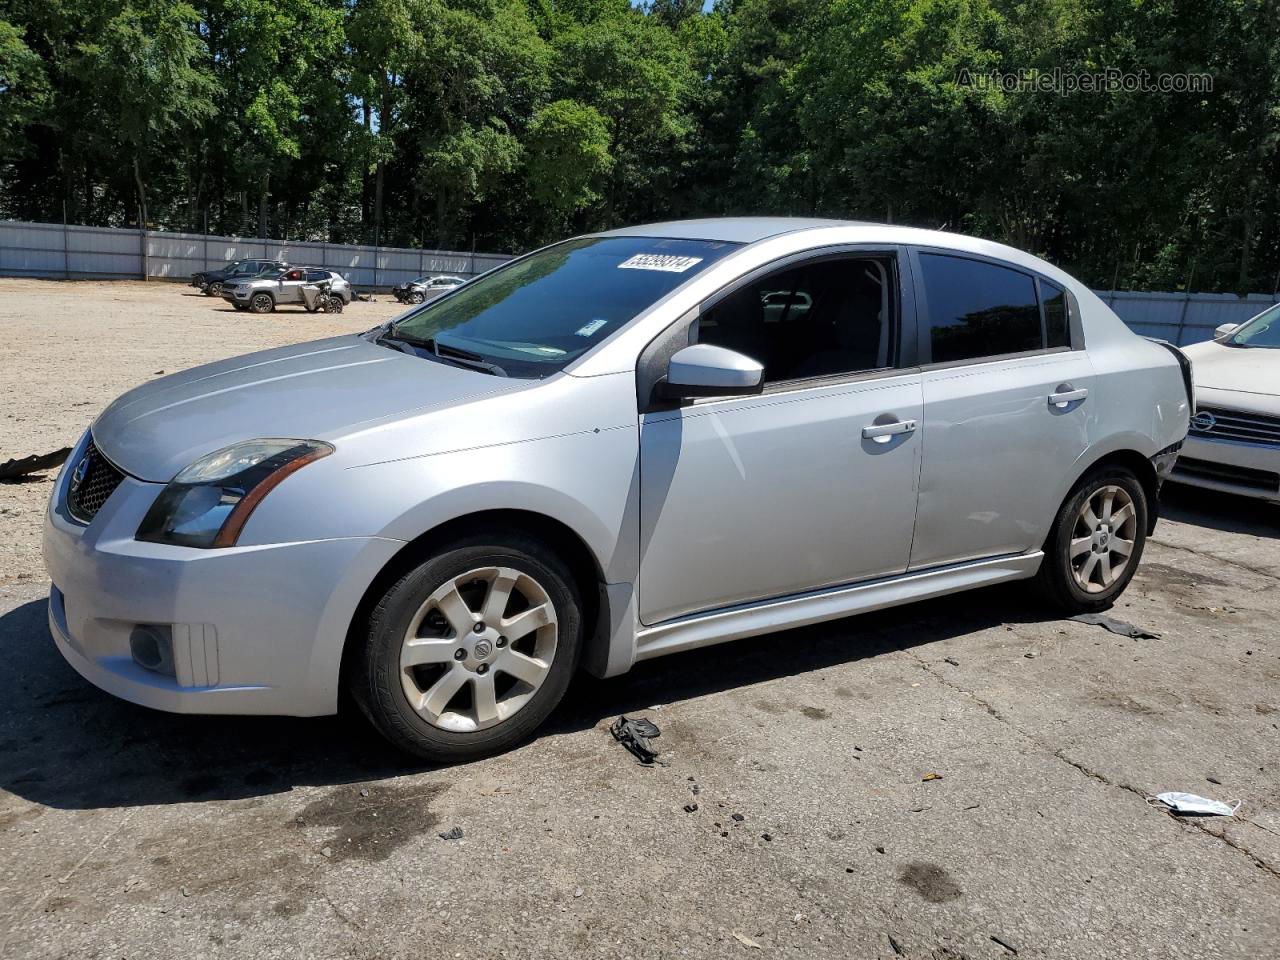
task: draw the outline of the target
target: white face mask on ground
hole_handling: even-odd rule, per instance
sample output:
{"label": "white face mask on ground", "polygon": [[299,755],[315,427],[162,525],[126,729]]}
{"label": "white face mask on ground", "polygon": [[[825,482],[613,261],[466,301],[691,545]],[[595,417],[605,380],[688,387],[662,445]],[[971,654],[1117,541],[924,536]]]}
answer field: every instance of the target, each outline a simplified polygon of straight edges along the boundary
{"label": "white face mask on ground", "polygon": [[1177,792],[1167,792],[1155,795],[1154,800],[1158,801],[1177,813],[1225,816],[1233,816],[1243,801],[1237,800],[1233,805],[1194,794]]}

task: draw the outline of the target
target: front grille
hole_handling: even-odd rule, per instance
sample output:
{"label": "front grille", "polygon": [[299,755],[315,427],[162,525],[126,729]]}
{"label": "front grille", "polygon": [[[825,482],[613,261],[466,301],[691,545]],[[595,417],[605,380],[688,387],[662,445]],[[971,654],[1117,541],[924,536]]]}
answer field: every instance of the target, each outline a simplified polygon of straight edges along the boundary
{"label": "front grille", "polygon": [[1213,439],[1252,443],[1280,447],[1280,417],[1234,411],[1221,408],[1200,406],[1192,420],[1190,435],[1202,439]]}
{"label": "front grille", "polygon": [[1269,493],[1280,492],[1280,474],[1273,472],[1251,468],[1224,464],[1180,456],[1175,465],[1174,478],[1181,476],[1190,479],[1204,479]]}
{"label": "front grille", "polygon": [[88,524],[123,480],[125,476],[99,452],[91,439],[83,457],[73,466],[68,486],[67,506],[70,514],[79,521]]}

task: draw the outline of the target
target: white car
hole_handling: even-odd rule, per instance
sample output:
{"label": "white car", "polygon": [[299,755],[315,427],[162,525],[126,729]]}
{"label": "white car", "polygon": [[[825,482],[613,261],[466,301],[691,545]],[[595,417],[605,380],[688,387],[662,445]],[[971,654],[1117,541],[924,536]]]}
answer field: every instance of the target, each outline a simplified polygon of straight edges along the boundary
{"label": "white car", "polygon": [[1185,446],[1171,478],[1177,482],[1280,502],[1280,303],[1243,324],[1225,324],[1217,328],[1214,340],[1183,348],[1194,364],[1197,408]]}

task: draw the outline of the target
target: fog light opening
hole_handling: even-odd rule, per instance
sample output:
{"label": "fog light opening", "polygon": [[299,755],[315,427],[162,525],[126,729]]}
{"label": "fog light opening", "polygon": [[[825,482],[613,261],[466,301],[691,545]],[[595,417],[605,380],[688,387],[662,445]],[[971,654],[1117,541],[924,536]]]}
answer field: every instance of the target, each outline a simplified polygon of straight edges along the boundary
{"label": "fog light opening", "polygon": [[137,625],[131,632],[129,641],[132,658],[140,666],[150,671],[172,677],[175,676],[172,647],[172,634],[171,627],[164,625]]}

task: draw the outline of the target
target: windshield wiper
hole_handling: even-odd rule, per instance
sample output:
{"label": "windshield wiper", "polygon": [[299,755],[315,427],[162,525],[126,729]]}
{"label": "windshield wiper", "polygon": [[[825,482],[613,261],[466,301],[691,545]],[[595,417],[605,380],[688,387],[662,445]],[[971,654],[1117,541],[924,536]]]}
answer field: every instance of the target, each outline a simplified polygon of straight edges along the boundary
{"label": "windshield wiper", "polygon": [[439,359],[453,364],[503,377],[510,376],[501,366],[487,361],[480,355],[453,347],[440,344],[433,338],[423,338],[405,333],[400,333],[393,324],[377,341],[389,340],[403,343],[426,350]]}

